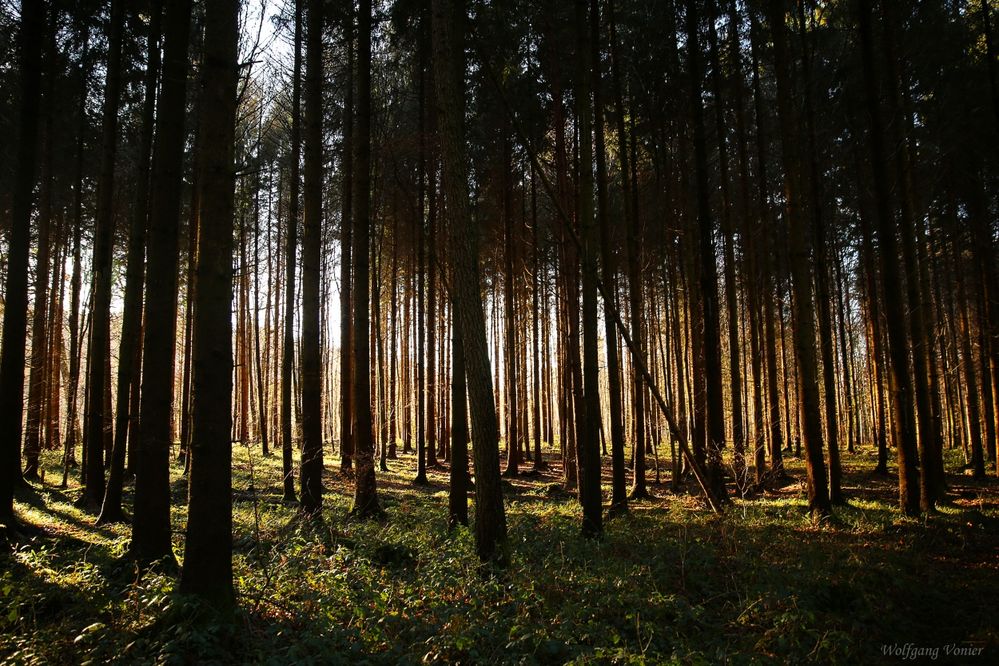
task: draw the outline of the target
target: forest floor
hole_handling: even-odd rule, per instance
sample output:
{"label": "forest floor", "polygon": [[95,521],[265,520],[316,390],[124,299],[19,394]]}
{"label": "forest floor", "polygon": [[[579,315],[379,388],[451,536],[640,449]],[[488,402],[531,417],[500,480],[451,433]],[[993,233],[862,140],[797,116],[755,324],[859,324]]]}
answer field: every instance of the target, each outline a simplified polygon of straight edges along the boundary
{"label": "forest floor", "polygon": [[[948,452],[950,496],[937,515],[917,520],[899,516],[894,479],[872,476],[873,451],[843,455],[848,503],[826,524],[814,525],[807,515],[801,461],[788,457],[789,481],[773,493],[733,502],[722,517],[713,516],[693,494],[671,494],[667,485],[651,484],[655,499],[632,503],[629,515],[608,520],[602,541],[581,539],[579,507],[572,495],[560,490],[556,474],[510,479],[505,488],[512,561],[505,573],[486,576],[479,568],[469,530],[447,531],[447,470],[431,470],[429,486],[413,486],[415,459],[411,454],[389,462],[393,471],[379,474],[379,493],[388,518],[384,523],[348,523],[352,481],[329,469],[323,527],[296,522],[296,509],[280,502],[280,459],[237,445],[234,449],[234,571],[240,611],[235,624],[204,621],[191,602],[175,594],[176,577],[168,571],[141,575],[123,558],[131,530],[122,524],[95,528],[93,517],[74,508],[75,486],[63,492],[48,482],[18,500],[18,514],[43,532],[0,557],[0,663],[416,663],[422,660],[455,663],[856,663],[912,661],[917,655],[938,662],[999,663],[999,483],[993,478],[979,483],[960,473],[958,452]],[[182,557],[187,494],[182,465],[173,463],[174,549]],[[47,479],[60,479],[56,452],[47,459]]]}

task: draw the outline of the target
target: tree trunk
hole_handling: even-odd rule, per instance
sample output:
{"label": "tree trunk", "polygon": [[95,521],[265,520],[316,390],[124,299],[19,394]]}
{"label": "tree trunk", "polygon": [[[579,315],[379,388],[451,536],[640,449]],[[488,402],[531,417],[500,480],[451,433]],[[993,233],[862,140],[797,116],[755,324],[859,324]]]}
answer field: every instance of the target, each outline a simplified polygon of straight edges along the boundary
{"label": "tree trunk", "polygon": [[353,318],[351,314],[351,291],[353,214],[354,158],[354,69],[355,65],[354,44],[354,20],[352,3],[346,19],[347,70],[345,84],[344,126],[343,133],[341,216],[341,263],[340,382],[341,404],[340,445],[341,471],[352,470],[354,445],[354,413],[352,389],[354,368],[353,363]]}
{"label": "tree trunk", "polygon": [[[147,57],[141,134],[139,141],[139,162],[136,177],[136,191],[128,234],[125,292],[123,301],[122,330],[118,360],[114,441],[107,488],[98,523],[124,521],[121,501],[125,467],[125,453],[130,421],[137,415],[131,414],[130,407],[132,402],[130,393],[137,370],[135,362],[141,338],[142,312],[142,294],[144,281],[146,224],[149,213],[149,176],[160,62],[160,27],[162,12],[160,0],[155,0],[151,7],[152,14],[147,41]],[[127,443],[134,450],[138,443],[133,440]]]}
{"label": "tree trunk", "polygon": [[[596,155],[597,193],[597,222],[600,235],[601,265],[602,277],[607,293],[613,298],[617,293],[616,265],[613,255],[608,206],[608,193],[602,81],[600,62],[600,20],[597,0],[590,0],[590,60],[594,113],[594,147]],[[615,303],[605,304],[604,327],[608,381],[608,393],[612,466],[612,484],[611,511],[615,513],[627,512],[628,508],[624,451],[624,428],[622,418],[621,393],[621,376],[618,352],[619,344],[612,317],[608,313]],[[535,301],[535,348],[537,343],[536,300]],[[532,209],[536,207],[534,203],[534,187],[532,178]],[[536,209],[534,212],[534,227],[537,234]],[[537,353],[535,349],[535,376],[537,375]],[[535,236],[535,253],[537,253],[537,240]],[[540,458],[540,445],[536,453]]]}
{"label": "tree trunk", "polygon": [[207,5],[205,19],[205,55],[202,76],[200,131],[204,153],[201,157],[201,219],[213,222],[200,225],[193,346],[193,392],[188,522],[186,530],[184,563],[179,591],[199,596],[226,613],[236,604],[232,580],[232,446],[228,439],[231,426],[232,367],[232,332],[233,270],[232,265],[235,168],[233,163],[238,81],[237,54],[239,0],[218,0]]}
{"label": "tree trunk", "polygon": [[725,428],[723,407],[720,326],[716,260],[713,239],[713,224],[709,201],[706,142],[701,93],[701,70],[698,40],[699,22],[695,0],[687,0],[687,23],[688,57],[690,69],[690,93],[695,163],[700,299],[704,325],[701,340],[704,367],[706,411],[706,446],[709,479],[716,496],[722,498],[726,495],[721,453],[725,440]]}
{"label": "tree trunk", "polygon": [[290,167],[289,212],[287,219],[285,306],[281,384],[281,409],[283,496],[285,502],[296,502],[294,486],[293,455],[293,372],[295,356],[295,337],[294,314],[296,301],[295,288],[295,278],[297,258],[297,233],[299,214],[300,169],[301,153],[301,81],[302,17],[304,0],[295,0],[293,88]]}
{"label": "tree trunk", "polygon": [[142,445],[136,459],[136,478],[131,553],[138,561],[174,560],[171,541],[169,467],[174,374],[173,369],[176,320],[178,257],[178,230],[181,202],[185,132],[184,128],[191,0],[175,0],[167,3],[164,18],[163,79],[158,107],[152,179],[153,189],[150,215],[147,266],[148,274],[158,276],[147,285],[143,336],[142,381],[140,413]]}
{"label": "tree trunk", "polygon": [[898,463],[900,505],[903,512],[909,515],[918,515],[920,507],[917,471],[917,452],[915,416],[912,412],[912,379],[908,368],[909,342],[905,334],[905,314],[899,298],[886,296],[902,294],[900,271],[898,264],[899,249],[895,229],[895,220],[891,207],[891,194],[889,185],[884,125],[881,115],[873,41],[871,0],[857,0],[857,7],[865,92],[866,111],[870,125],[868,138],[871,153],[879,246],[879,256],[885,297],[886,323],[891,377],[893,418],[899,435],[895,443]]}
{"label": "tree trunk", "polygon": [[378,502],[374,464],[373,425],[371,402],[369,332],[369,307],[371,299],[371,287],[369,276],[371,209],[371,66],[372,0],[361,0],[358,9],[358,59],[355,158],[355,179],[356,209],[354,219],[353,255],[354,267],[352,284],[353,292],[354,345],[353,354],[355,371],[353,379],[355,438],[354,456],[356,465],[354,500],[351,515],[360,519],[385,516]]}
{"label": "tree trunk", "polygon": [[793,285],[793,303],[795,319],[793,332],[795,353],[799,377],[798,386],[799,410],[804,421],[802,434],[806,455],[806,468],[808,475],[809,505],[814,518],[823,518],[831,512],[826,470],[823,458],[823,434],[818,389],[812,285],[812,272],[809,262],[810,247],[802,210],[803,190],[801,185],[802,167],[797,145],[799,139],[798,124],[793,107],[793,95],[788,60],[783,0],[769,0],[769,19],[773,35],[777,84],[777,100],[784,178],[785,214],[789,229],[790,253],[789,259]]}
{"label": "tree trunk", "polygon": [[477,238],[471,221],[464,127],[464,37],[465,9],[462,0],[433,0],[433,50],[443,173],[450,221],[449,243],[453,269],[451,284],[452,300],[464,351],[471,411],[476,500],[475,523],[476,549],[480,559],[504,566],[508,559],[506,524],[500,481],[498,431],[479,279]]}
{"label": "tree trunk", "polygon": [[587,0],[575,0],[576,60],[575,102],[579,136],[578,202],[577,215],[582,243],[582,285],[583,391],[584,407],[578,446],[580,497],[583,512],[582,533],[588,537],[599,537],[603,532],[601,503],[599,434],[600,418],[597,305],[597,270],[599,251],[599,241],[593,213],[592,140],[592,111],[590,95],[591,84],[588,7]]}
{"label": "tree trunk", "polygon": [[121,34],[124,16],[124,9],[120,0],[116,0],[112,5],[112,17],[104,104],[102,114],[103,123],[100,178],[98,184],[97,208],[92,270],[93,282],[93,307],[89,351],[90,359],[88,380],[89,406],[86,423],[90,448],[84,493],[79,503],[89,511],[96,512],[100,509],[105,492],[105,486],[102,443],[104,436],[105,422],[111,415],[105,412],[105,394],[110,387],[105,383],[109,381],[110,312],[112,281],[112,256],[114,233],[114,205],[115,161],[118,133],[118,108],[121,90]]}
{"label": "tree trunk", "polygon": [[[320,303],[322,224],[322,86],[323,79],[322,44],[323,15],[321,0],[309,0],[307,14],[304,128],[304,192],[302,252],[302,330],[301,353],[302,375],[302,412],[301,509],[308,516],[319,516],[322,506],[322,487],[323,455],[321,417],[322,386],[321,382]],[[367,377],[366,364],[356,366],[361,370],[356,374]],[[357,344],[367,351],[367,338]],[[363,257],[357,257],[358,264],[368,256],[365,248]]]}
{"label": "tree trunk", "polygon": [[21,78],[20,119],[18,129],[17,169],[14,185],[4,301],[2,350],[0,354],[0,404],[8,406],[0,411],[0,438],[5,450],[0,465],[0,521],[10,529],[16,529],[17,523],[13,509],[13,494],[16,487],[24,484],[20,467],[20,446],[22,434],[25,346],[27,315],[27,293],[31,211],[35,176],[41,72],[41,45],[46,19],[46,4],[41,0],[23,0],[21,7],[21,22],[19,44],[21,56]]}

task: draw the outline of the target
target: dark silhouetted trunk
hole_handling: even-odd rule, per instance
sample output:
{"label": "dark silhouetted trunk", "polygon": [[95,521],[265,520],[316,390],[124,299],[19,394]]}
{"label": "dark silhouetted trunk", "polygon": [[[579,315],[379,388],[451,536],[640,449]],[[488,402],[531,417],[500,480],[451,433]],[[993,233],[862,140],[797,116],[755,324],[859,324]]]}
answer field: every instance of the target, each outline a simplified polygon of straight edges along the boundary
{"label": "dark silhouetted trunk", "polygon": [[179,590],[200,596],[219,609],[230,611],[235,603],[232,575],[232,447],[228,437],[231,429],[232,368],[233,232],[235,169],[233,162],[238,80],[237,55],[239,0],[213,0],[205,10],[205,56],[202,74],[200,134],[201,138],[201,219],[212,222],[200,225],[198,244],[198,270],[193,339],[192,416],[189,499],[184,565]]}
{"label": "dark silhouetted trunk", "polygon": [[131,550],[134,557],[143,562],[174,559],[171,543],[169,465],[171,438],[171,409],[173,398],[178,259],[178,231],[181,203],[185,133],[184,128],[191,0],[175,0],[165,4],[164,30],[163,80],[158,104],[147,253],[147,272],[158,277],[149,281],[146,291],[140,414],[142,444],[136,458],[136,481]]}
{"label": "dark silhouetted trunk", "polygon": [[450,221],[449,245],[453,271],[451,280],[452,300],[464,351],[471,416],[476,498],[475,522],[476,550],[482,560],[504,565],[508,559],[506,524],[500,481],[498,426],[493,398],[491,373],[480,287],[476,230],[472,225],[469,196],[468,170],[464,132],[464,62],[463,53],[465,10],[462,0],[433,0],[433,49],[442,162],[447,205]]}

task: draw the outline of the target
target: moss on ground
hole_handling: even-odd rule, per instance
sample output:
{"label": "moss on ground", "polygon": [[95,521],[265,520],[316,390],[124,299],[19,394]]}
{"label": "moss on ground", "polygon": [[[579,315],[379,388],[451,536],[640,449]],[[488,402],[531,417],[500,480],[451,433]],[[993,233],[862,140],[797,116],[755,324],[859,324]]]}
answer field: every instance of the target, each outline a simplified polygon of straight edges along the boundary
{"label": "moss on ground", "polygon": [[[651,485],[657,499],[634,503],[628,515],[608,521],[603,541],[585,541],[579,534],[579,508],[571,495],[550,492],[554,476],[514,478],[506,488],[512,565],[501,574],[484,574],[478,566],[469,530],[446,531],[446,469],[430,470],[430,486],[412,486],[415,458],[405,455],[379,477],[379,491],[389,519],[383,523],[347,522],[351,480],[329,470],[323,525],[297,522],[295,508],[281,503],[280,460],[237,445],[234,452],[234,571],[240,611],[235,624],[214,622],[175,592],[176,578],[157,571],[140,574],[123,558],[131,531],[124,525],[93,527],[94,518],[72,506],[78,489],[59,490],[46,483],[18,499],[18,514],[43,532],[0,556],[0,661],[15,663],[415,663],[423,661],[501,663],[853,663],[901,660],[883,652],[883,646],[984,646],[983,665],[996,657],[999,637],[995,615],[999,593],[999,485],[952,473],[950,498],[937,515],[916,520],[899,516],[892,479],[872,476],[873,453],[844,454],[845,489],[851,501],[828,524],[814,525],[806,513],[800,460],[788,459],[791,478],[781,487],[750,499],[734,500],[723,517],[712,516],[693,495],[670,493],[667,485]],[[174,546],[182,561],[186,490],[180,464],[173,464]],[[55,453],[45,459],[48,479],[60,478]]]}

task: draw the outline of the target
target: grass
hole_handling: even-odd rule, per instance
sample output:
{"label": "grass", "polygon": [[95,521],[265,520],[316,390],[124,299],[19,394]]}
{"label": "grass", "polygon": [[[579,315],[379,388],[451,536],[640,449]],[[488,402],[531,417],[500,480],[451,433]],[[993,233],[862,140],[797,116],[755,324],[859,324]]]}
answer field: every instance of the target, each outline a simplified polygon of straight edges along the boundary
{"label": "grass", "polygon": [[[984,647],[979,664],[995,659],[999,643],[995,612],[999,593],[999,485],[952,473],[950,499],[936,516],[910,520],[897,513],[893,480],[870,476],[872,453],[844,454],[845,487],[851,501],[828,524],[814,525],[807,514],[802,484],[796,480],[766,496],[734,501],[722,518],[711,515],[694,496],[670,494],[666,485],[651,485],[657,499],[633,504],[629,515],[607,521],[605,539],[594,543],[579,537],[579,507],[570,495],[550,490],[557,477],[517,478],[507,484],[507,515],[513,562],[506,572],[487,576],[479,568],[469,530],[446,531],[447,471],[431,470],[429,487],[412,486],[416,460],[408,455],[390,463],[393,471],[379,475],[379,492],[389,519],[383,523],[347,522],[352,481],[328,470],[323,527],[296,522],[294,507],[281,503],[279,459],[237,445],[234,451],[234,573],[241,610],[235,625],[210,621],[192,601],[175,594],[176,578],[154,571],[141,575],[123,559],[131,530],[126,526],[93,527],[93,518],[72,506],[77,493],[42,485],[16,504],[22,519],[42,528],[42,535],[0,556],[0,661],[14,663],[417,663],[422,661],[500,663],[865,663],[903,660],[883,653],[883,645],[939,647],[939,661],[948,661],[945,645]],[[180,465],[172,468],[174,548],[182,560],[186,489]],[[45,461],[48,479],[59,479],[54,453]],[[804,478],[800,460],[788,459],[790,474]]]}

